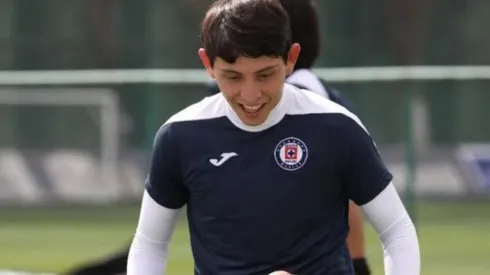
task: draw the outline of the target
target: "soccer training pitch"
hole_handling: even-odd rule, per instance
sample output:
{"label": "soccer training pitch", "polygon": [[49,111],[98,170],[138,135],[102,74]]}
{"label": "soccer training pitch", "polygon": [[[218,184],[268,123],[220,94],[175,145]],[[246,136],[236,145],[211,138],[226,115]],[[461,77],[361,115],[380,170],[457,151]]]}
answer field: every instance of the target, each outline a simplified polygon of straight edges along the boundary
{"label": "soccer training pitch", "polygon": [[[59,272],[79,263],[105,256],[127,245],[135,228],[139,205],[121,205],[108,207],[81,207],[67,206],[55,208],[3,208],[0,212],[0,270],[5,269],[22,270],[32,272]],[[422,275],[459,275],[464,274],[479,275],[490,274],[490,203],[418,203],[416,208],[417,212],[417,224],[422,254]],[[193,274],[193,266],[185,218],[179,224],[174,235],[171,246],[168,273],[178,275]],[[370,226],[367,226],[368,250],[369,259],[375,274],[383,274],[382,269],[381,252],[379,242]]]}

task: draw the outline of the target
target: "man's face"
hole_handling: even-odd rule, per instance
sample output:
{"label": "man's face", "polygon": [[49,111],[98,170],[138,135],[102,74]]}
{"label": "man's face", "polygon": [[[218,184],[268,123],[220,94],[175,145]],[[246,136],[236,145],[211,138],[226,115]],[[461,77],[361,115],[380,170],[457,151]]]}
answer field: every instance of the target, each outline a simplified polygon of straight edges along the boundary
{"label": "man's face", "polygon": [[283,87],[287,76],[292,72],[300,50],[299,45],[296,44],[291,47],[287,63],[280,57],[269,57],[265,56],[257,58],[250,58],[241,56],[233,63],[229,63],[218,57],[215,61],[213,67],[209,66],[209,62],[204,50],[200,50],[199,54],[203,63],[211,76],[215,79],[223,95],[241,120],[247,125],[254,126],[262,124],[267,118],[271,112],[281,99]]}

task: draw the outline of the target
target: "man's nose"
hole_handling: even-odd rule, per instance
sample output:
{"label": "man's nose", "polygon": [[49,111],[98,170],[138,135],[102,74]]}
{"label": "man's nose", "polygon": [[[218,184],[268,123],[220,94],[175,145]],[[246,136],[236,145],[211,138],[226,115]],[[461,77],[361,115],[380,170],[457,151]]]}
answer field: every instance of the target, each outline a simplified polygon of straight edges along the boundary
{"label": "man's nose", "polygon": [[240,97],[248,103],[254,103],[258,101],[261,98],[262,94],[261,90],[259,86],[260,85],[256,85],[253,83],[247,83],[242,87]]}

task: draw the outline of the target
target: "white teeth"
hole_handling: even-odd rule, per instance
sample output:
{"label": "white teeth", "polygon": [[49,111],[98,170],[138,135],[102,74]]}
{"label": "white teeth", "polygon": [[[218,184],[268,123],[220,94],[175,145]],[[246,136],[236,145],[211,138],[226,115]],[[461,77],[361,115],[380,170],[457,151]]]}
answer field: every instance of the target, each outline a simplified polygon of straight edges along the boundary
{"label": "white teeth", "polygon": [[253,112],[258,110],[262,105],[243,105],[243,106],[246,111]]}

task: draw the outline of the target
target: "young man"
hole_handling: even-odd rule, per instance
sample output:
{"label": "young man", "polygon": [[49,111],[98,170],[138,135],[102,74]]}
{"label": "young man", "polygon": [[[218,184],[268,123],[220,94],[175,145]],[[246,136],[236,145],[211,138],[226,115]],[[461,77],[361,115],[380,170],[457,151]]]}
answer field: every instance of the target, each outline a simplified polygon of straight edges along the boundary
{"label": "young man", "polygon": [[[295,65],[293,73],[287,78],[287,82],[297,87],[311,91],[328,98],[353,112],[351,103],[346,100],[335,90],[327,86],[327,84],[316,76],[311,70],[320,53],[320,35],[318,17],[316,7],[312,0],[306,0],[302,1],[294,0],[279,0],[288,14],[290,22],[292,41],[301,45],[301,52]],[[349,211],[349,232],[347,241],[350,253],[353,260],[353,264],[356,275],[370,275],[370,270],[368,264],[365,258],[364,233],[363,219],[360,208],[351,201]],[[212,94],[220,93],[219,89],[214,80],[209,87]]]}
{"label": "young man", "polygon": [[380,236],[383,245],[386,275],[420,275],[419,247],[415,229],[391,181],[392,177],[385,167],[370,136],[358,118],[343,107],[325,98],[285,83],[286,76],[292,73],[300,51],[300,45],[292,43],[287,13],[277,0],[222,0],[214,3],[207,13],[202,25],[201,37],[203,46],[199,55],[208,73],[216,80],[221,92],[187,108],[170,118],[157,132],[138,225],[128,258],[128,274],[160,275],[165,271],[169,244],[179,211],[186,205],[196,274],[266,274],[280,270],[295,274],[354,274],[346,241],[348,230],[348,205],[350,199],[360,206]]}
{"label": "young man", "polygon": [[[341,97],[340,93],[327,86],[324,82],[314,75],[311,69],[319,54],[320,48],[320,35],[317,11],[313,1],[307,0],[303,1],[291,0],[279,0],[288,14],[291,28],[292,41],[300,44],[301,48],[301,52],[295,65],[294,71],[287,79],[288,83],[312,91],[330,99],[352,111],[351,104]],[[363,220],[360,209],[358,206],[351,202],[349,210],[349,233],[347,238],[347,242],[351,257],[352,257],[354,270],[356,275],[369,275],[370,271],[365,258],[363,227]],[[102,274],[109,275],[122,273],[126,268],[128,250],[123,250],[110,258],[83,266],[69,273],[69,275],[95,275]],[[209,85],[209,90],[213,95],[220,92],[215,81]]]}

